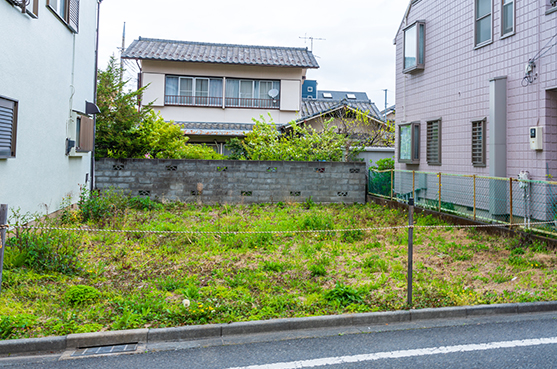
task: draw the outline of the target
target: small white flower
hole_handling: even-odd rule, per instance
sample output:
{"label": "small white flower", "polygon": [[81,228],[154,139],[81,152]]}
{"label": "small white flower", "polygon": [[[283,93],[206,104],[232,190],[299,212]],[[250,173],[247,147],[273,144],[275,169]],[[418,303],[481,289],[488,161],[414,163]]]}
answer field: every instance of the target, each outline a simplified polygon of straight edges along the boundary
{"label": "small white flower", "polygon": [[187,308],[189,308],[190,304],[190,303],[189,299],[184,299],[182,302],[183,306]]}

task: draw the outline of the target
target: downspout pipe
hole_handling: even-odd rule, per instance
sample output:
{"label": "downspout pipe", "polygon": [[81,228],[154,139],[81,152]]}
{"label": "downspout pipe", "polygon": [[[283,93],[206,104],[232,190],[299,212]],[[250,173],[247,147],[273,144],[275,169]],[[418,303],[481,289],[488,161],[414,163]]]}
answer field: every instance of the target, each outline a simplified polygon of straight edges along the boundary
{"label": "downspout pipe", "polygon": [[[98,68],[98,62],[99,40],[100,11],[100,6],[103,0],[98,0],[97,7],[97,15],[96,34],[95,57],[95,66],[94,89],[94,97],[93,95],[94,104],[97,105],[97,90]],[[91,177],[90,185],[90,189],[91,193],[94,189],[95,183],[95,156],[96,134],[96,122],[97,116],[95,113],[93,120],[93,147],[91,153],[90,173]]]}

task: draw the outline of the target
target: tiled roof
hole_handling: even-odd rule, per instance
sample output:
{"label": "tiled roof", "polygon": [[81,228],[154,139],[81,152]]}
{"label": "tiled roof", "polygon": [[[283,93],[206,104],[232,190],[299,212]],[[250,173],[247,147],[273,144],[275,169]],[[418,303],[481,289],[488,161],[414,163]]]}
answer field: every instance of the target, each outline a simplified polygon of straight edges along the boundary
{"label": "tiled roof", "polygon": [[369,111],[372,116],[381,120],[378,110],[375,105],[375,104],[368,100],[366,101],[331,100],[317,99],[303,99],[301,107],[301,118],[298,120],[302,120],[334,110],[344,105],[346,105],[364,112]]}
{"label": "tiled roof", "polygon": [[246,123],[234,123],[212,122],[189,122],[179,121],[175,123],[181,127],[183,132],[187,135],[189,134],[194,135],[205,135],[228,136],[241,136],[245,133],[253,131],[254,124]]}
{"label": "tiled roof", "polygon": [[288,67],[309,68],[320,68],[312,52],[305,48],[279,47],[220,44],[143,38],[139,37],[122,54],[123,59],[142,59],[176,61],[210,63]]}

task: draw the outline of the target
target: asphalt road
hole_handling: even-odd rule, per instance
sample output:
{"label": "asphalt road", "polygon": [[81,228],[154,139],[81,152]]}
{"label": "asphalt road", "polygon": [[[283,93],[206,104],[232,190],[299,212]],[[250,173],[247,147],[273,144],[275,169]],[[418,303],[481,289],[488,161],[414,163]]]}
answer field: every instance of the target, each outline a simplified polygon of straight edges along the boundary
{"label": "asphalt road", "polygon": [[365,327],[355,327],[321,330],[301,331],[236,337],[226,340],[219,339],[176,343],[164,343],[140,347],[135,354],[106,355],[82,358],[72,358],[73,352],[44,356],[8,358],[0,359],[0,366],[16,366],[21,369],[32,368],[66,368],[70,369],[126,368],[244,369],[337,368],[557,368],[557,313],[545,313],[429,321]]}

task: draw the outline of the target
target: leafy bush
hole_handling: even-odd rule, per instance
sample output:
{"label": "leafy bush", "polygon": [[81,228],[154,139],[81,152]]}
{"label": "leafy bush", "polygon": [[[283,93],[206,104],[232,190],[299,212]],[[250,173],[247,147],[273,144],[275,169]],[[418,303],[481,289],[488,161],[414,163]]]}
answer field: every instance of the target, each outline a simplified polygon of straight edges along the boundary
{"label": "leafy bush", "polygon": [[28,314],[20,314],[12,316],[0,316],[0,339],[17,338],[25,335],[25,331],[37,324],[38,319],[36,316]]}
{"label": "leafy bush", "polygon": [[335,302],[342,306],[346,306],[352,304],[359,304],[364,303],[364,301],[361,293],[355,289],[351,287],[338,282],[337,282],[334,288],[325,292],[324,297],[327,300],[331,302]]}
{"label": "leafy bush", "polygon": [[264,261],[262,266],[262,270],[266,271],[277,272],[283,272],[287,269],[287,265],[285,263],[269,261]]}
{"label": "leafy bush", "polygon": [[148,197],[133,197],[129,199],[129,207],[139,210],[159,210],[163,209],[164,206],[160,203],[151,199]]}
{"label": "leafy bush", "polygon": [[325,276],[327,273],[325,266],[323,264],[317,263],[319,264],[313,264],[308,267],[308,269],[310,272],[312,277],[321,276]]}
{"label": "leafy bush", "polygon": [[388,265],[386,261],[380,259],[378,255],[374,255],[373,257],[369,257],[363,260],[361,266],[370,270],[370,272],[387,272],[388,270]]}
{"label": "leafy bush", "polygon": [[225,147],[230,153],[228,156],[228,159],[233,160],[244,160],[246,159],[248,155],[246,150],[243,144],[243,141],[236,137],[233,138],[226,142]]}
{"label": "leafy bush", "polygon": [[[379,171],[394,169],[395,163],[393,158],[384,158],[376,161],[376,164],[371,166],[370,169],[374,170]],[[372,162],[371,159],[370,162]]]}
{"label": "leafy bush", "polygon": [[108,217],[117,215],[123,211],[128,206],[129,200],[123,193],[111,189],[102,193],[102,194],[97,190],[89,191],[86,189],[82,189],[78,202],[78,206],[82,221],[86,222],[90,220],[97,222]]}
{"label": "leafy bush", "polygon": [[245,158],[249,160],[303,161],[343,161],[345,146],[347,139],[344,135],[337,133],[337,126],[329,126],[329,122],[324,122],[322,131],[318,132],[310,126],[302,126],[292,123],[290,131],[281,135],[277,129],[270,115],[268,123],[262,115],[259,119],[252,119],[255,123],[252,131],[247,133],[242,145],[245,150]]}
{"label": "leafy bush", "polygon": [[69,287],[65,294],[65,299],[68,304],[72,306],[79,306],[97,301],[100,298],[101,294],[97,289],[91,286],[81,285],[77,285]]}
{"label": "leafy bush", "polygon": [[81,239],[79,235],[62,231],[52,230],[41,230],[41,232],[27,231],[20,234],[7,240],[6,245],[10,250],[10,263],[9,267],[19,267],[26,266],[40,272],[56,272],[69,275],[77,274],[82,271],[82,267],[79,257],[79,247],[81,243]]}

